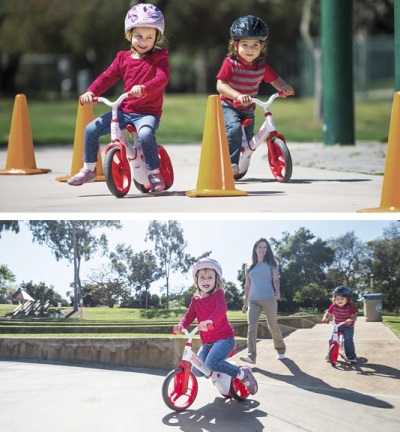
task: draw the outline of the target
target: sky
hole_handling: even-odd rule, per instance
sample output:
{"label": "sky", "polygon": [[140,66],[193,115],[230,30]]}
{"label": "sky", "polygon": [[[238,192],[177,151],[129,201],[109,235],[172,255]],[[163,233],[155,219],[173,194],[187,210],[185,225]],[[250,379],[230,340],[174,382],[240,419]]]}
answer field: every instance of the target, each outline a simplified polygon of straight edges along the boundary
{"label": "sky", "polygon": [[[283,217],[279,220],[257,219],[254,215],[245,218],[236,214],[228,219],[207,215],[202,218],[182,219],[173,216],[168,219],[179,221],[187,244],[186,252],[194,256],[198,256],[207,251],[212,250],[211,256],[222,264],[224,278],[237,284],[237,273],[243,263],[247,263],[250,259],[254,242],[261,237],[281,239],[283,232],[293,233],[301,227],[307,228],[316,236],[324,240],[353,231],[363,241],[373,240],[382,236],[384,228],[391,224],[393,220],[360,220],[360,215],[355,219],[320,219],[296,219]],[[70,284],[73,280],[73,266],[66,260],[56,261],[48,246],[32,243],[32,236],[25,224],[21,223],[20,233],[2,232],[0,240],[0,264],[5,264],[16,277],[16,289],[23,282],[44,283],[66,298],[66,292],[71,291]],[[151,219],[130,219],[120,220],[124,227],[120,230],[102,230],[108,235],[110,251],[114,251],[117,244],[124,243],[131,246],[134,252],[153,248],[153,243],[145,241],[149,221],[156,218],[161,222],[168,220],[155,217]],[[99,266],[106,263],[105,259],[96,255],[91,261],[81,263],[81,281],[85,280],[89,274]],[[173,273],[171,277],[171,288],[189,287],[192,283],[191,274]],[[151,293],[162,294],[159,289],[161,281],[151,287]],[[86,219],[80,215],[78,219]]]}

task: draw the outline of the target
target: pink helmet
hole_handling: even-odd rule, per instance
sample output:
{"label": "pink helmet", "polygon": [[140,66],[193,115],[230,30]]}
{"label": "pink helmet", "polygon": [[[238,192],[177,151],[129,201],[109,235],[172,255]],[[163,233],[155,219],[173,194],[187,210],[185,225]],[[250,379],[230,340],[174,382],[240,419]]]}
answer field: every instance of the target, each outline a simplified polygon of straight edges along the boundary
{"label": "pink helmet", "polygon": [[198,271],[202,269],[210,269],[214,270],[217,274],[220,280],[222,280],[222,269],[220,265],[216,260],[209,258],[203,258],[196,262],[193,268],[193,277],[195,280]]}
{"label": "pink helmet", "polygon": [[154,28],[161,32],[161,36],[164,32],[165,26],[164,18],[162,12],[158,8],[151,4],[140,3],[132,7],[128,12],[125,19],[125,32],[135,27],[145,27]]}

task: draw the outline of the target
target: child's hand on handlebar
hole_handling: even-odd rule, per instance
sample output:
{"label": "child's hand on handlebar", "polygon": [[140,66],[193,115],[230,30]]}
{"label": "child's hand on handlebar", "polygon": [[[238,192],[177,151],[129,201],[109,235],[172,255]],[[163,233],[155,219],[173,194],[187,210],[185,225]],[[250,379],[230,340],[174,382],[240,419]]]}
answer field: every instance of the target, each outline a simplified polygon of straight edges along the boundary
{"label": "child's hand on handlebar", "polygon": [[249,95],[244,94],[240,94],[236,99],[235,101],[237,105],[241,105],[245,106],[249,105],[252,101],[252,97]]}
{"label": "child's hand on handlebar", "polygon": [[145,87],[141,85],[134,85],[130,91],[130,94],[134,97],[138,98],[145,95],[146,94]]}
{"label": "child's hand on handlebar", "polygon": [[89,91],[81,95],[80,99],[80,103],[83,105],[89,105],[93,103],[93,99],[95,95],[94,94],[94,93]]}
{"label": "child's hand on handlebar", "polygon": [[200,331],[208,331],[212,330],[214,325],[213,322],[214,321],[208,320],[203,320],[205,321],[201,321],[198,325],[198,327]]}
{"label": "child's hand on handlebar", "polygon": [[182,329],[184,328],[180,325],[175,325],[173,328],[173,333],[176,334],[182,334]]}
{"label": "child's hand on handlebar", "polygon": [[283,85],[280,90],[279,93],[283,95],[280,96],[284,98],[287,96],[294,95],[295,93],[293,87],[287,84],[285,85]]}

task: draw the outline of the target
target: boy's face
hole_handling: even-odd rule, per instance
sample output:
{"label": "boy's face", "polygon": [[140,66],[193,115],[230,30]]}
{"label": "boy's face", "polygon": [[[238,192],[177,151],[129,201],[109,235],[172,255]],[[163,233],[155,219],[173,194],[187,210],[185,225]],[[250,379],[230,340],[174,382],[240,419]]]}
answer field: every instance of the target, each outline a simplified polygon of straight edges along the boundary
{"label": "boy's face", "polygon": [[251,63],[256,60],[264,46],[263,42],[255,40],[242,39],[238,41],[237,47],[238,55],[246,62]]}
{"label": "boy's face", "polygon": [[134,49],[140,54],[144,54],[149,51],[154,47],[156,40],[156,28],[138,27],[134,28],[132,32],[131,43]]}
{"label": "boy's face", "polygon": [[202,269],[198,271],[197,276],[197,285],[201,290],[202,291],[207,293],[213,289],[215,287],[216,283],[216,275],[214,270],[210,269]]}
{"label": "boy's face", "polygon": [[343,306],[346,305],[347,301],[347,297],[340,295],[336,295],[335,298],[335,304],[339,306]]}

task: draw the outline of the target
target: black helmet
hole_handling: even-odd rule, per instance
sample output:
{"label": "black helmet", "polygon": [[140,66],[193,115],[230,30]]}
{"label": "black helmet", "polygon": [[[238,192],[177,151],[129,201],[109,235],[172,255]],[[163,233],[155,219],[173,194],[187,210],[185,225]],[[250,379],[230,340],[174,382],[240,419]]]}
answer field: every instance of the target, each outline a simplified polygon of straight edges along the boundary
{"label": "black helmet", "polygon": [[352,294],[352,289],[346,286],[338,286],[333,292],[333,296],[339,295],[346,296],[351,296]]}
{"label": "black helmet", "polygon": [[261,19],[252,15],[248,15],[239,18],[231,24],[230,33],[231,37],[235,40],[242,39],[254,39],[259,40],[266,41],[268,37],[268,28],[264,21]]}

